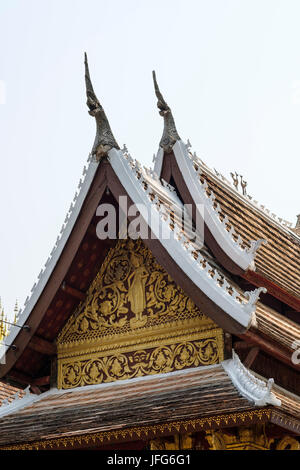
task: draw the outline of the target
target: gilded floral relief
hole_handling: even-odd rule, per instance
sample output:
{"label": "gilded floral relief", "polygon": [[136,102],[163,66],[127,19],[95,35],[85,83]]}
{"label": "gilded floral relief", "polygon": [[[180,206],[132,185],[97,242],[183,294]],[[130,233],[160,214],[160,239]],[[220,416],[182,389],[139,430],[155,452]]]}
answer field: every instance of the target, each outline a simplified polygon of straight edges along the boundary
{"label": "gilded floral relief", "polygon": [[100,271],[89,288],[86,300],[80,304],[78,309],[63,329],[58,338],[59,375],[59,386],[67,388],[136,377],[143,375],[166,372],[183,368],[216,363],[223,359],[223,340],[222,331],[211,320],[201,313],[195,305],[175,283],[169,275],[158,264],[152,254],[141,240],[120,240],[114,249],[110,251]]}

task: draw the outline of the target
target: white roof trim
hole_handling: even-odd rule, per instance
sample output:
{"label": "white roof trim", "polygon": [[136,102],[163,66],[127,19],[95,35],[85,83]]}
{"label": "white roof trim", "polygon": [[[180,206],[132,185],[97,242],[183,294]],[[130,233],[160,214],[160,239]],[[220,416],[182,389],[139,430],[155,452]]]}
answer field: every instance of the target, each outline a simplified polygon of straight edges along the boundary
{"label": "white roof trim", "polygon": [[45,394],[37,395],[31,394],[29,391],[30,386],[28,386],[25,390],[25,395],[21,398],[19,398],[19,392],[18,392],[13,396],[15,397],[12,402],[8,403],[10,404],[5,404],[5,400],[2,401],[2,404],[0,408],[0,418],[9,414],[12,414],[22,409],[28,405],[34,402],[40,397],[45,396]]}
{"label": "white roof trim", "polygon": [[278,228],[284,232],[295,237],[298,242],[300,237],[300,236],[295,233],[292,227],[292,223],[280,217],[273,213],[263,205],[256,200],[248,194],[244,195],[239,192],[233,186],[231,182],[215,169],[214,168],[214,172],[202,159],[198,158],[195,152],[192,156],[196,163],[202,167],[204,173],[208,174],[211,178],[231,193],[235,197],[239,199],[249,207],[260,213],[270,222]]}
{"label": "white roof trim", "polygon": [[[240,303],[241,294],[224,278],[223,286],[219,284],[220,276],[218,271],[206,262],[204,268],[201,263],[204,259],[200,253],[196,260],[193,255],[195,247],[189,243],[184,237],[179,238],[179,234],[176,233],[168,238],[160,238],[159,227],[164,226],[164,229],[172,231],[169,226],[170,221],[167,217],[165,213],[161,213],[159,209],[159,204],[153,204],[150,198],[149,189],[145,190],[142,184],[143,178],[138,179],[138,175],[142,174],[142,167],[138,162],[134,162],[130,156],[125,154],[120,150],[112,149],[108,153],[110,163],[132,201],[136,204],[141,204],[148,208],[151,215],[150,226],[151,230],[178,265],[198,288],[208,296],[211,300],[236,321],[244,327],[249,328],[255,316],[256,304],[261,289],[254,290],[247,303]],[[234,291],[231,296],[228,290],[229,286]],[[210,269],[214,271],[213,278],[209,273]]]}
{"label": "white roof trim", "polygon": [[[251,247],[245,249],[241,247],[243,240],[235,233],[234,228],[231,223],[231,229],[229,233],[225,225],[229,223],[227,217],[220,219],[221,208],[218,203],[216,209],[214,206],[215,197],[213,192],[208,196],[206,192],[207,185],[206,180],[203,185],[200,179],[199,165],[197,172],[194,166],[194,163],[190,156],[187,146],[180,140],[175,143],[173,149],[176,160],[185,181],[188,182],[189,191],[196,205],[205,206],[205,222],[218,243],[229,257],[239,266],[245,271],[249,269],[255,270],[254,258],[257,250],[262,243],[267,243],[266,239],[251,242]],[[237,240],[232,237],[235,235]]]}
{"label": "white roof trim", "polygon": [[154,171],[160,178],[162,169],[163,161],[164,151],[160,146],[156,155],[156,157],[154,153],[153,161],[154,163]]}
{"label": "white roof trim", "polygon": [[[25,325],[28,317],[37,302],[53,271],[56,265],[73,228],[94,177],[99,163],[97,162],[89,156],[88,159],[88,167],[84,166],[83,173],[83,178],[80,179],[78,186],[78,192],[76,191],[74,198],[71,204],[63,225],[61,229],[60,234],[57,238],[55,245],[51,253],[39,275],[37,281],[31,290],[31,295],[26,300],[24,304],[24,309],[19,314],[18,321],[18,325],[21,326]],[[11,345],[20,331],[20,328],[13,326],[10,331],[9,335],[5,339],[5,343]],[[0,363],[4,363],[5,357],[4,357],[8,349],[8,346],[0,345]]]}
{"label": "white roof trim", "polygon": [[275,379],[270,378],[267,383],[264,381],[259,379],[254,375],[243,365],[238,356],[233,350],[232,352],[233,358],[222,362],[222,366],[229,376],[235,386],[242,395],[257,406],[265,406],[269,404],[276,406],[281,406],[281,401],[271,391]]}

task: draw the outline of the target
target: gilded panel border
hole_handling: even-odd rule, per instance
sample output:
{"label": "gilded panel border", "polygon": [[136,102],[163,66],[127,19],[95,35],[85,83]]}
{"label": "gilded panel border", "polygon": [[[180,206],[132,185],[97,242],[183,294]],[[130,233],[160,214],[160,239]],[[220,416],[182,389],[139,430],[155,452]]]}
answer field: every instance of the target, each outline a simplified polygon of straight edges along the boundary
{"label": "gilded panel border", "polygon": [[128,344],[118,345],[118,349],[109,352],[100,349],[96,352],[88,350],[83,354],[72,357],[60,358],[58,362],[58,388],[65,389],[88,385],[110,382],[116,380],[123,380],[143,376],[169,372],[185,368],[209,365],[218,363],[223,360],[223,334],[221,329],[215,329],[204,332],[184,331],[181,336],[173,338],[158,337],[147,343],[133,346]]}

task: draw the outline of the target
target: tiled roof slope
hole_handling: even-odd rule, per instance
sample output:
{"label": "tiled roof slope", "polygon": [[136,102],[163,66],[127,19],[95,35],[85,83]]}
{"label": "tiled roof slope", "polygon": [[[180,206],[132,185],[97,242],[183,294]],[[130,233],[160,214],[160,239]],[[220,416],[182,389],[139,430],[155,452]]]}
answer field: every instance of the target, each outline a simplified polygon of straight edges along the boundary
{"label": "tiled roof slope", "polygon": [[272,221],[268,216],[258,209],[249,201],[227,185],[222,183],[217,177],[213,177],[210,172],[206,171],[205,167],[202,167],[202,172],[210,188],[214,193],[216,197],[216,202],[220,203],[223,213],[228,216],[229,222],[233,224],[236,232],[247,242],[251,240],[266,239],[269,243],[261,246],[257,253],[255,262],[256,266],[256,272],[261,274],[265,277],[296,297],[300,298],[300,239],[278,223]]}
{"label": "tiled roof slope", "polygon": [[24,392],[20,389],[7,384],[1,381],[0,382],[0,406],[2,406],[4,400],[6,400],[9,402],[10,402],[14,399],[16,394],[18,393],[22,396]]}
{"label": "tiled roof slope", "polygon": [[278,343],[292,351],[295,350],[294,345],[296,341],[300,345],[300,326],[294,322],[279,314],[273,309],[267,306],[260,302],[258,302],[256,308],[256,326],[258,330]]}
{"label": "tiled roof slope", "polygon": [[95,432],[126,428],[139,425],[149,425],[161,422],[162,415],[166,422],[188,418],[209,416],[215,412],[228,413],[239,412],[254,408],[254,404],[242,397],[221,365],[192,369],[188,371],[144,377],[136,379],[80,388],[69,391],[59,391],[55,389],[32,400],[22,408],[0,418],[0,445],[19,442],[24,442],[41,438],[48,439],[80,433]]}

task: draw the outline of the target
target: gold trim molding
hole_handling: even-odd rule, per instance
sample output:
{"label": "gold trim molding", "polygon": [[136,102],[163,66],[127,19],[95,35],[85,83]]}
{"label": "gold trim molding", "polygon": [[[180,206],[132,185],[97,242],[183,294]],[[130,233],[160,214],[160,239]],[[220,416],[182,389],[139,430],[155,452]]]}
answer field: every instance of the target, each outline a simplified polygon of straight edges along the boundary
{"label": "gold trim molding", "polygon": [[38,450],[63,448],[81,446],[80,447],[102,445],[121,441],[140,440],[146,440],[153,437],[177,433],[182,433],[186,434],[188,432],[219,428],[223,426],[233,426],[259,422],[263,423],[270,420],[272,409],[265,408],[263,409],[206,417],[181,421],[176,421],[146,426],[140,426],[129,428],[92,433],[58,438],[41,440],[30,443],[26,443],[4,446],[0,447],[0,450]]}
{"label": "gold trim molding", "polygon": [[144,348],[141,347],[132,349],[132,346],[124,346],[119,348],[119,352],[109,355],[102,353],[89,353],[76,358],[70,361],[70,358],[60,360],[58,372],[58,388],[63,388],[65,389],[87,385],[111,382],[115,380],[122,380],[160,373],[165,373],[190,367],[196,367],[200,365],[209,365],[217,363],[223,360],[222,347],[223,333],[217,329],[206,332],[201,332],[201,334],[189,331],[186,335],[189,339],[176,344],[173,339],[169,340],[164,339],[163,346],[158,346],[159,340],[149,343],[152,347]]}

